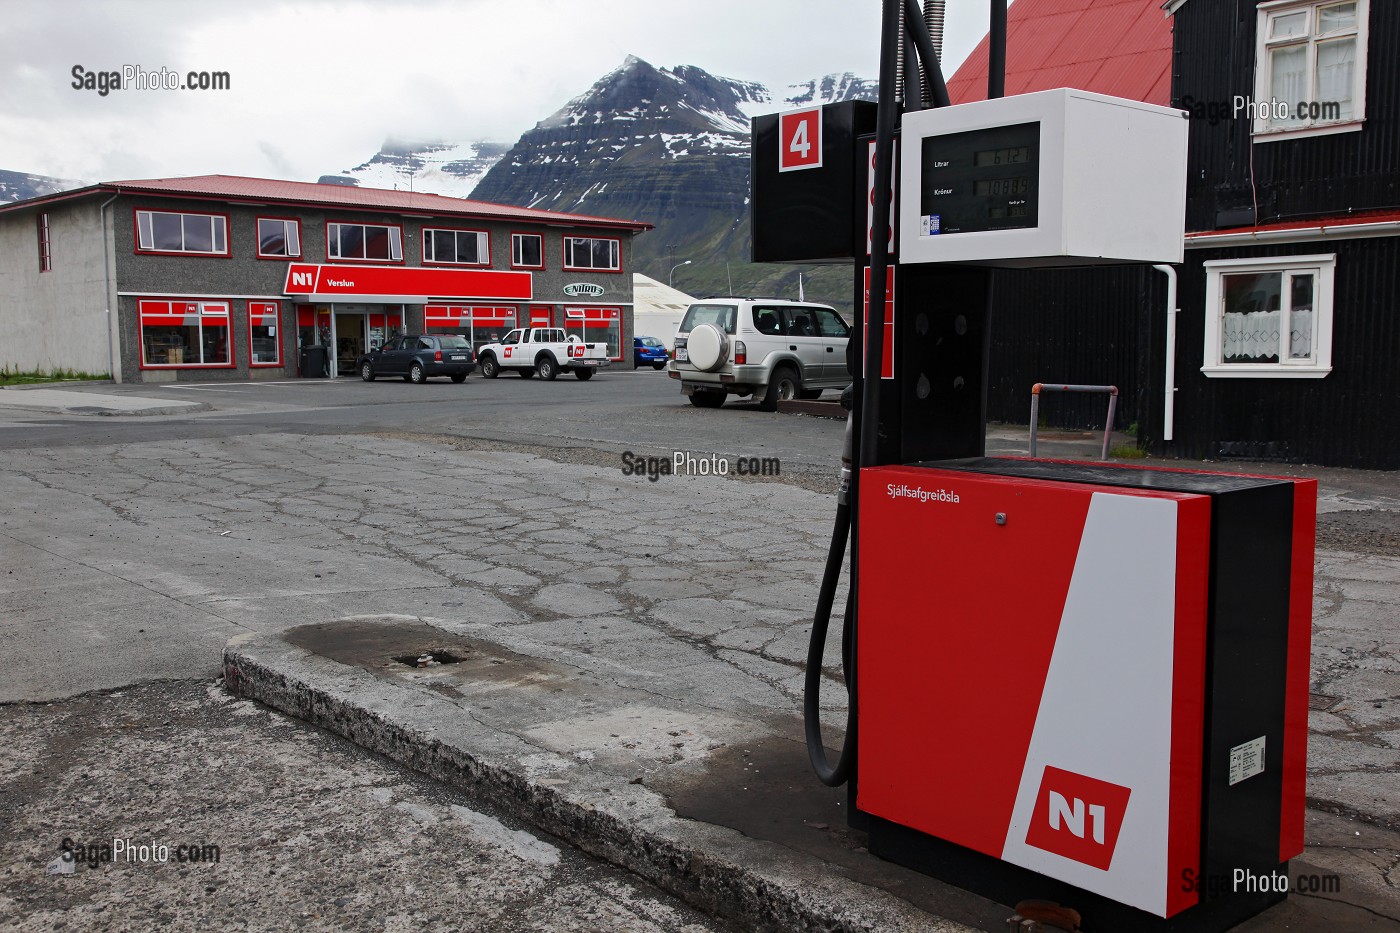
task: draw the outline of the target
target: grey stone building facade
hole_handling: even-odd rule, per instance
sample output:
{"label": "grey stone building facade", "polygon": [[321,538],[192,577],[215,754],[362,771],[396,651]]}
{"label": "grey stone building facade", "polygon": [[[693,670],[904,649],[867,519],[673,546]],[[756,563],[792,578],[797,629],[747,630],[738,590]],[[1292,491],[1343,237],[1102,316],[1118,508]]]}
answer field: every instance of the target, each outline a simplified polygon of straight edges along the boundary
{"label": "grey stone building facade", "polygon": [[[235,381],[354,373],[353,358],[399,332],[463,333],[478,347],[517,326],[557,326],[592,342],[604,342],[615,359],[629,358],[633,333],[632,240],[648,223],[517,208],[420,193],[225,176],[119,181],[0,206],[0,327],[13,338],[0,341],[0,366],[21,370],[75,369],[130,382]],[[304,361],[326,361],[321,373],[302,372]],[[305,347],[324,347],[322,354],[302,354]]]}

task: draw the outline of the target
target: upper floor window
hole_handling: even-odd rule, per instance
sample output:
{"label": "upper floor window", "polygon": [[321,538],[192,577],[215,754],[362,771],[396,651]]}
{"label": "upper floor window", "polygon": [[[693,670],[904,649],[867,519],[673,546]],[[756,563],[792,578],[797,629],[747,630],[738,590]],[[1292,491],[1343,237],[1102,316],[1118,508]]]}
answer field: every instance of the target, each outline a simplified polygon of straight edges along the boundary
{"label": "upper floor window", "polygon": [[37,234],[39,269],[40,273],[50,271],[52,267],[52,263],[50,247],[50,237],[49,216],[46,211],[37,215]]}
{"label": "upper floor window", "polygon": [[300,221],[293,219],[259,217],[257,220],[258,256],[268,258],[301,258],[300,229]]}
{"label": "upper floor window", "polygon": [[512,238],[512,256],[511,261],[512,267],[519,268],[542,269],[544,265],[543,256],[542,236],[537,234],[513,233]]}
{"label": "upper floor window", "polygon": [[165,212],[137,210],[138,251],[228,256],[229,252],[227,238],[227,218],[222,215]]}
{"label": "upper floor window", "polygon": [[1306,256],[1212,261],[1205,264],[1207,274],[1205,356],[1202,371],[1209,377],[1322,377],[1331,371],[1331,357],[1335,255]]}
{"label": "upper floor window", "polygon": [[1365,116],[1365,88],[1368,10],[1369,0],[1350,0],[1346,2],[1282,0],[1259,5],[1255,92],[1249,111],[1255,135],[1331,132],[1358,129]]}
{"label": "upper floor window", "polygon": [[568,269],[616,271],[620,271],[620,241],[615,238],[594,238],[564,237],[564,268]]}
{"label": "upper floor window", "polygon": [[481,231],[423,228],[423,263],[444,263],[474,265],[489,265],[490,261],[488,233]]}
{"label": "upper floor window", "polygon": [[403,258],[401,228],[397,226],[335,223],[327,223],[327,255],[330,260],[357,260],[401,262]]}

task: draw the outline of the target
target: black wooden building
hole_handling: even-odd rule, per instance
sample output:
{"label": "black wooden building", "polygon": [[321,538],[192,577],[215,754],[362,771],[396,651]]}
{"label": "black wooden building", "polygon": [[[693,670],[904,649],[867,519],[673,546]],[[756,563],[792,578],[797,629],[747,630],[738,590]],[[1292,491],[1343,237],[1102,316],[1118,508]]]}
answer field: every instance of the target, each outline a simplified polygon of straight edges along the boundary
{"label": "black wooden building", "polygon": [[[1186,260],[1176,268],[1175,347],[1168,346],[1168,274],[1149,267],[996,273],[990,418],[1025,423],[1031,385],[1037,381],[1118,384],[1122,392],[1116,427],[1137,426],[1140,440],[1153,452],[1196,459],[1239,457],[1386,469],[1400,468],[1400,210],[1400,15],[1400,4],[1383,0],[1020,0],[1011,7],[1008,94],[1067,84],[1178,107],[1190,113]],[[1063,400],[1042,407],[1049,423],[1070,426],[1102,425],[1103,408],[1099,399]],[[985,42],[948,84],[956,100],[977,99],[986,71]],[[1149,85],[1148,79],[1165,66],[1170,80]]]}

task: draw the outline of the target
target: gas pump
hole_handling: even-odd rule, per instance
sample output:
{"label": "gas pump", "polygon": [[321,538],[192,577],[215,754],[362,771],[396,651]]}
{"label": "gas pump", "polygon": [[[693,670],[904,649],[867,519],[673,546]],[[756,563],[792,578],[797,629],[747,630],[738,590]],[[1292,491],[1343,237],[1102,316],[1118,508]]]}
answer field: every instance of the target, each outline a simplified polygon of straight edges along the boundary
{"label": "gas pump", "polygon": [[[1314,481],[984,455],[993,269],[1182,261],[1187,124],[1181,111],[1066,88],[950,106],[917,2],[884,3],[879,105],[855,102],[754,119],[752,211],[755,261],[853,261],[858,325],[846,470],[808,653],[804,709],[809,753],[820,781],[848,787],[852,827],[867,832],[870,852],[1010,904],[1032,899],[1057,902],[1087,930],[1224,931],[1286,897],[1287,863],[1302,851],[1315,487]],[[822,652],[849,538],[850,595],[844,610],[842,658],[850,707],[844,745],[834,765],[826,755],[818,712]],[[904,47],[904,102],[896,99],[897,47]]]}

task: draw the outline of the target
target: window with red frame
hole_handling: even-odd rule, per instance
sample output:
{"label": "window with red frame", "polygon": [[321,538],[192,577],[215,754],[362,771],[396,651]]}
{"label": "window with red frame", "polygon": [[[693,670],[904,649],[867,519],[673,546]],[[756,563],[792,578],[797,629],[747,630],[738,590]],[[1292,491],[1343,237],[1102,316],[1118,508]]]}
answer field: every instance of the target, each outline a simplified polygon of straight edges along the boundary
{"label": "window with red frame", "polygon": [[46,211],[37,215],[38,256],[40,273],[52,270],[52,265],[50,246],[50,237],[49,216]]}
{"label": "window with red frame", "polygon": [[280,306],[279,302],[268,302],[248,301],[249,343],[249,361],[251,367],[273,367],[281,365],[280,342],[278,331]]}
{"label": "window with red frame", "polygon": [[609,357],[614,360],[622,360],[621,329],[621,316],[619,308],[565,308],[565,327],[569,334],[578,336],[586,343],[604,343]]}
{"label": "window with red frame", "polygon": [[517,233],[512,235],[512,266],[518,268],[543,269],[544,265],[542,236],[537,234],[527,234]]}
{"label": "window with red frame", "polygon": [[357,260],[402,262],[403,258],[401,228],[397,226],[333,223],[327,223],[327,255],[329,259],[349,261]]}
{"label": "window with red frame", "polygon": [[136,215],[138,249],[143,252],[153,252],[229,256],[227,237],[227,219],[221,215],[183,213],[137,210]]}
{"label": "window with red frame", "polygon": [[620,241],[615,238],[594,238],[564,237],[564,268],[574,270],[589,270],[620,271]]}
{"label": "window with red frame", "polygon": [[300,221],[293,219],[259,217],[257,221],[258,251],[257,256],[267,258],[301,258]]}
{"label": "window with red frame", "polygon": [[424,308],[426,332],[436,334],[458,334],[468,337],[474,350],[488,343],[498,342],[504,334],[517,326],[518,312],[514,306],[462,306],[428,305]]}
{"label": "window with red frame", "polygon": [[436,263],[486,266],[490,264],[489,242],[488,233],[481,231],[423,228],[423,263]]}
{"label": "window with red frame", "polygon": [[232,366],[228,302],[170,300],[143,300],[138,303],[143,367]]}

